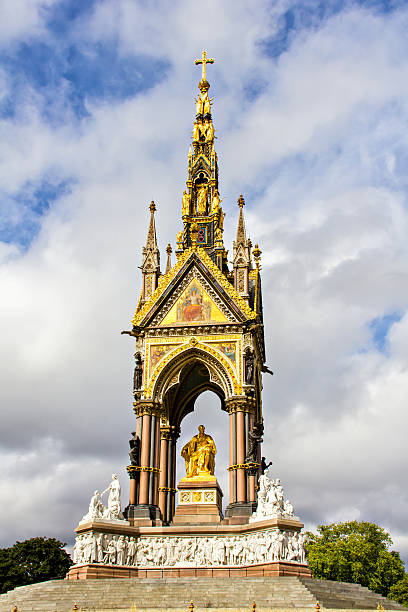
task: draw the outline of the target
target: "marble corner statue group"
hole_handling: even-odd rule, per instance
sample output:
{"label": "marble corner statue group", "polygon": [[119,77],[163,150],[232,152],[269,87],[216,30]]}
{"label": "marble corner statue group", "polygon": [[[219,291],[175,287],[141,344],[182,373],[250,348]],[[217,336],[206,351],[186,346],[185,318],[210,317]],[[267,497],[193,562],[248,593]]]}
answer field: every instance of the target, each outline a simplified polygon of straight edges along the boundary
{"label": "marble corner statue group", "polygon": [[[135,339],[133,393],[136,424],[130,440],[129,463],[126,469],[130,480],[129,503],[122,510],[120,482],[115,474],[104,493],[93,492],[88,510],[77,527],[74,562],[67,577],[73,579],[142,576],[186,576],[215,575],[224,576],[275,575],[310,576],[304,549],[303,525],[296,516],[278,478],[271,479],[261,449],[264,431],[262,404],[262,374],[271,372],[266,364],[262,300],[260,249],[247,238],[243,210],[245,203],[242,194],[238,198],[238,219],[231,269],[223,239],[225,214],[221,205],[215,135],[206,66],[215,62],[204,53],[196,63],[202,65],[202,75],[198,85],[192,138],[187,157],[187,182],[181,198],[182,230],[177,233],[174,266],[172,262],[172,247],[168,244],[165,271],[161,271],[155,224],[156,205],[152,201],[146,244],[142,251],[142,288],[130,331],[121,332]],[[227,414],[229,424],[220,443],[229,447],[229,500],[223,511],[223,493],[216,477],[216,442],[201,424],[197,434],[177,451],[182,421],[194,408],[197,397],[209,389],[220,398],[220,409]],[[177,483],[176,458],[179,453],[184,460],[186,473]],[[107,505],[102,500],[108,492]]]}

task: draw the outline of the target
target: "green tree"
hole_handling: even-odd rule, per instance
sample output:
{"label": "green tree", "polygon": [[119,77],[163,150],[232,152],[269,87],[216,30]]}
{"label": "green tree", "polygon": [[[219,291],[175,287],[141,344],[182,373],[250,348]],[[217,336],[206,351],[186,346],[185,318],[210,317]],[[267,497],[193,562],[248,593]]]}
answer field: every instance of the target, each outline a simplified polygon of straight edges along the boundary
{"label": "green tree", "polygon": [[12,547],[0,550],[0,592],[4,592],[18,586],[39,582],[55,578],[63,578],[72,563],[71,558],[63,548],[65,544],[53,538],[35,537],[22,542],[17,541]]}
{"label": "green tree", "polygon": [[306,545],[310,569],[315,578],[340,581],[361,584],[382,595],[387,596],[391,587],[404,577],[404,566],[398,552],[387,551],[392,542],[389,534],[378,525],[368,522],[350,521],[350,522],[321,525],[317,527],[318,535],[308,532]]}
{"label": "green tree", "polygon": [[389,598],[395,601],[408,607],[408,574],[405,574],[403,578],[392,586],[388,594]]}

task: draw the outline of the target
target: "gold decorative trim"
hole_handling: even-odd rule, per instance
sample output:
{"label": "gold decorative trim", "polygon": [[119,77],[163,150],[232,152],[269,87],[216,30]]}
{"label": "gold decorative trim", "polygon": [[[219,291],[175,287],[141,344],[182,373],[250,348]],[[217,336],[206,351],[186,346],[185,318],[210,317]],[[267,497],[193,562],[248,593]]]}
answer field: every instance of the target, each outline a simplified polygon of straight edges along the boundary
{"label": "gold decorative trim", "polygon": [[135,413],[138,417],[141,416],[148,415],[152,416],[161,417],[163,413],[163,409],[162,406],[153,405],[139,400],[133,403],[133,409]]}
{"label": "gold decorative trim", "polygon": [[135,326],[139,325],[163,292],[165,288],[173,279],[188,259],[192,253],[196,252],[209,270],[232,300],[236,303],[242,312],[251,320],[256,318],[258,314],[249,307],[244,298],[242,298],[230,283],[223,273],[211,259],[204,249],[200,247],[190,247],[183,252],[173,268],[168,273],[161,276],[158,281],[158,286],[147,302],[138,310],[136,310],[134,317],[131,322]]}
{"label": "gold decorative trim", "polygon": [[229,282],[224,274],[212,260],[205,250],[200,247],[196,247],[196,252],[204,262],[226,292],[240,308],[249,319],[255,319],[257,315],[248,305],[246,302]]}
{"label": "gold decorative trim", "polygon": [[228,414],[239,412],[255,413],[256,409],[256,403],[255,399],[251,398],[245,396],[245,397],[234,398],[230,398],[226,400],[225,404],[225,408]]}
{"label": "gold decorative trim", "polygon": [[169,487],[158,487],[158,491],[161,492],[177,493],[177,489]]}
{"label": "gold decorative trim", "polygon": [[153,472],[158,473],[162,471],[158,468],[153,467],[149,466],[127,466],[126,470],[127,468],[128,473],[135,472]]}
{"label": "gold decorative trim", "polygon": [[[178,355],[192,348],[191,340],[197,340],[192,338],[177,348],[170,352],[162,359],[154,370],[154,374],[150,380],[147,388],[145,391],[145,399],[152,399],[153,388],[163,368]],[[218,360],[230,374],[235,394],[239,395],[242,391],[242,387],[239,382],[236,375],[227,358],[223,356],[221,352],[213,348],[206,344],[196,341],[192,346],[196,349],[200,349],[205,353],[209,354]]]}
{"label": "gold decorative trim", "polygon": [[230,471],[241,469],[249,470],[250,469],[258,469],[260,466],[260,464],[255,462],[249,462],[251,463],[237,464],[228,467],[227,470]]}
{"label": "gold decorative trim", "polygon": [[191,249],[188,249],[181,254],[176,263],[170,271],[159,278],[158,285],[156,289],[147,302],[141,308],[136,310],[134,317],[131,322],[135,326],[137,326],[155,303],[161,294],[165,284],[169,283],[174,277],[184,264],[190,255]]}

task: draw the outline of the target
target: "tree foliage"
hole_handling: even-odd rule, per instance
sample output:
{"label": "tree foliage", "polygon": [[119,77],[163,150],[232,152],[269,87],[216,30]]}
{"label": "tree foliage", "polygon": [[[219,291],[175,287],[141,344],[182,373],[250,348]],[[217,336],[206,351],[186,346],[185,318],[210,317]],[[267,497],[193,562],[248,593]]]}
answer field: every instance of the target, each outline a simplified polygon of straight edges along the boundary
{"label": "tree foliage", "polygon": [[406,606],[408,606],[408,574],[405,574],[403,578],[391,587],[388,596],[390,599]]}
{"label": "tree foliage", "polygon": [[67,572],[72,562],[70,556],[63,548],[65,544],[53,538],[35,537],[22,542],[17,541],[12,547],[4,549],[0,549],[0,592],[5,592],[18,586],[39,582],[55,578],[63,578]]}
{"label": "tree foliage", "polygon": [[403,563],[398,553],[387,549],[392,543],[389,533],[377,525],[369,522],[350,521],[350,522],[321,525],[317,527],[318,535],[308,532],[306,545],[309,563],[312,575],[316,578],[354,583],[358,583],[382,595],[387,596],[391,587],[403,579],[405,574]]}

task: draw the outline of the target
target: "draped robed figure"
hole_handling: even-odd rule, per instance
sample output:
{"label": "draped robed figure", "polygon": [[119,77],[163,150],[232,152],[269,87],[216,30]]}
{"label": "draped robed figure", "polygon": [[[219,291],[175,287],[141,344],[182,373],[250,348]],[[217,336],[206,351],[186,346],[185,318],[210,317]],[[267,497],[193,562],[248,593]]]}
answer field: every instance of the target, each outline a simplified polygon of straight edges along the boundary
{"label": "draped robed figure", "polygon": [[204,433],[206,428],[201,424],[198,429],[199,433],[192,438],[182,449],[181,454],[185,461],[186,465],[186,474],[187,478],[214,476],[215,462],[216,447],[212,437]]}

